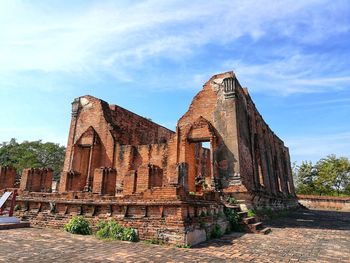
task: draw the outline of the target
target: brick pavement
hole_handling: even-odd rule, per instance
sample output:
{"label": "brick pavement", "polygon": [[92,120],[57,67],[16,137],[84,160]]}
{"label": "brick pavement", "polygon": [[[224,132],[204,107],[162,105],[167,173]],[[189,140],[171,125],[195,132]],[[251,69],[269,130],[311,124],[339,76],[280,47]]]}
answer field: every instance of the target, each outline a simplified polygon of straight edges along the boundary
{"label": "brick pavement", "polygon": [[0,262],[130,262],[258,262],[350,262],[350,213],[309,210],[300,210],[292,213],[287,217],[276,219],[266,223],[274,230],[270,235],[262,235],[239,233],[224,236],[220,239],[208,241],[191,249],[185,249],[147,244],[142,242],[134,243],[115,241],[101,241],[92,236],[85,236],[73,235],[57,230],[35,228],[6,230],[0,231]]}

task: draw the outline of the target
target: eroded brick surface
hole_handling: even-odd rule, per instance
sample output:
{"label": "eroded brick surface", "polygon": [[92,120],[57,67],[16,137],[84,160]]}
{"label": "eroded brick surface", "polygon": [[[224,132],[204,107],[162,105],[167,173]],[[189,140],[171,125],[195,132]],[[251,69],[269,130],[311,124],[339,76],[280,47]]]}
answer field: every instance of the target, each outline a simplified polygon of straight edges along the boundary
{"label": "eroded brick surface", "polygon": [[16,176],[16,169],[15,169],[12,167],[4,167],[0,166],[0,189],[12,188],[15,186]]}
{"label": "eroded brick surface", "polygon": [[227,235],[220,239],[209,241],[190,249],[183,249],[166,246],[151,245],[140,242],[132,243],[115,241],[111,242],[101,241],[95,238],[69,234],[59,230],[43,229],[34,228],[0,231],[0,262],[7,262],[317,262],[349,262],[350,256],[350,213],[323,211],[300,210],[280,219],[270,221],[273,232],[268,236],[239,233]]}
{"label": "eroded brick surface", "polygon": [[26,220],[30,220],[33,225],[59,227],[76,215],[81,215],[96,222],[100,219],[114,219],[122,224],[136,228],[142,238],[154,238],[170,243],[186,243],[195,244],[205,239],[205,232],[200,225],[206,224],[209,230],[218,224],[225,230],[228,224],[227,218],[223,214],[226,197],[233,196],[240,201],[243,209],[262,206],[277,209],[297,206],[292,177],[288,149],[281,140],[271,130],[257,110],[247,90],[242,88],[233,71],[215,75],[205,83],[202,90],[194,97],[188,110],[178,121],[176,131],[172,131],[147,119],[120,107],[88,95],[77,98],[72,102],[72,114],[65,160],[58,191],[51,192],[52,171],[48,169],[25,169],[22,175],[18,203],[20,207],[16,215]]}

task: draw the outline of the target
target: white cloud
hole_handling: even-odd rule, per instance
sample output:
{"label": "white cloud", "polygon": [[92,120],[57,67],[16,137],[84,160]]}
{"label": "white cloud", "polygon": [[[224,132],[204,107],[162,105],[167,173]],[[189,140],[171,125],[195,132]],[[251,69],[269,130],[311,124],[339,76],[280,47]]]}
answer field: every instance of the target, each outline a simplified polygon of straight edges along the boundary
{"label": "white cloud", "polygon": [[283,55],[279,59],[258,64],[248,64],[243,61],[235,60],[231,61],[229,60],[224,63],[224,67],[228,68],[233,67],[239,79],[243,80],[242,85],[247,85],[252,90],[257,92],[266,91],[276,92],[278,94],[288,95],[295,93],[302,93],[325,92],[331,90],[340,90],[350,86],[350,70],[347,68],[340,68],[338,58],[329,58],[328,56],[312,55],[303,55],[293,50],[288,53]]}
{"label": "white cloud", "polygon": [[[272,1],[268,5],[262,1],[222,1],[218,2],[204,1],[147,1],[128,3],[96,2],[73,8],[69,1],[65,9],[62,1],[60,9],[49,3],[38,4],[9,1],[1,2],[0,15],[0,33],[1,37],[0,60],[0,71],[37,70],[47,72],[90,72],[102,70],[123,81],[132,81],[134,69],[146,67],[149,59],[157,57],[184,60],[202,47],[210,43],[224,45],[246,35],[256,41],[269,34],[280,34],[307,42],[326,39],[331,35],[349,30],[346,23],[335,26],[334,14],[338,10],[329,9],[330,3],[334,6],[334,1],[287,1]],[[306,28],[308,34],[299,33],[301,25]],[[338,80],[331,77],[327,80],[331,83]],[[310,81],[304,85],[314,84]]]}

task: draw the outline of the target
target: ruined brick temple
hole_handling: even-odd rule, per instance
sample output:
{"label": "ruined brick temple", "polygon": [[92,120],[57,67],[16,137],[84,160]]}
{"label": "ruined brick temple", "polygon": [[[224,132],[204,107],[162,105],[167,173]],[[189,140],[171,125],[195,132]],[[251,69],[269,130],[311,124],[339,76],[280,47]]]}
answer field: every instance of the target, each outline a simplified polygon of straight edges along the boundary
{"label": "ruined brick temple", "polygon": [[75,99],[72,104],[72,116],[64,166],[59,185],[58,190],[51,192],[49,188],[52,177],[52,170],[27,169],[21,179],[19,201],[21,208],[17,215],[31,219],[34,224],[59,227],[68,221],[70,217],[77,214],[86,216],[95,222],[99,219],[114,218],[123,224],[136,228],[141,239],[155,238],[178,244],[194,244],[205,240],[206,235],[199,222],[204,220],[209,227],[216,223],[225,228],[227,224],[225,217],[221,216],[227,196],[233,196],[240,201],[241,209],[266,206],[279,208],[296,205],[289,153],[282,140],[277,137],[265,122],[257,110],[246,88],[242,88],[233,71],[213,76],[194,98],[187,112],[179,119],[175,132],[116,105],[110,105],[104,101],[91,96],[85,96]]}

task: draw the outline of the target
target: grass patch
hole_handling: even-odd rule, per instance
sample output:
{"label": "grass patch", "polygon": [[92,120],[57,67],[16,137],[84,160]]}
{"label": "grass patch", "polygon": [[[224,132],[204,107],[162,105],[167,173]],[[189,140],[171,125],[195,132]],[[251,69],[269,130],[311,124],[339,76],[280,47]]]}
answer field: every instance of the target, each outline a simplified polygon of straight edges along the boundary
{"label": "grass patch", "polygon": [[183,244],[179,244],[175,246],[178,248],[191,248],[191,245]]}

